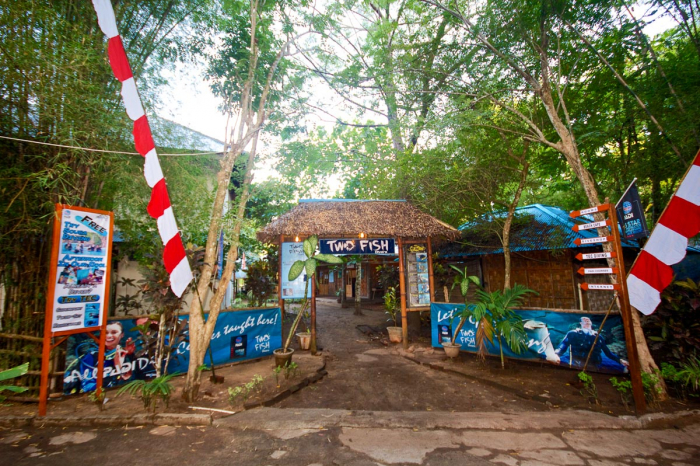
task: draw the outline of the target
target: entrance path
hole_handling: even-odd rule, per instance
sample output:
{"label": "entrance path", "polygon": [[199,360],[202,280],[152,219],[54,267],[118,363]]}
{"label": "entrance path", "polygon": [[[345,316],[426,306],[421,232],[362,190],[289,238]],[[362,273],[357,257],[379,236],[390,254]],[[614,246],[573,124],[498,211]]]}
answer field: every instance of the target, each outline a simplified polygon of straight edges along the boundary
{"label": "entrance path", "polygon": [[[327,376],[317,383],[286,399],[276,406],[280,408],[320,408],[383,411],[488,411],[512,412],[548,410],[547,404],[516,397],[511,393],[456,375],[433,370],[426,366],[413,363],[398,354],[402,344],[394,344],[387,347],[371,341],[369,337],[358,330],[356,326],[361,325],[384,329],[389,325],[386,313],[376,308],[363,308],[363,316],[353,316],[354,309],[319,303],[317,310],[318,345],[327,359]],[[435,354],[436,360],[442,355],[441,351]]]}

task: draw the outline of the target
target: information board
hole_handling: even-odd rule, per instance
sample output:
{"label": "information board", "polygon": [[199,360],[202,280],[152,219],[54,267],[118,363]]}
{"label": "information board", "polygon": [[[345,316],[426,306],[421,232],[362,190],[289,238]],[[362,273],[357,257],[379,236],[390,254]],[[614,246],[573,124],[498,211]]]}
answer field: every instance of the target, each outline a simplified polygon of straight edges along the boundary
{"label": "information board", "polygon": [[430,288],[427,245],[421,244],[412,244],[405,246],[406,270],[407,296],[406,303],[408,308],[421,307],[426,307],[430,305]]}
{"label": "information board", "polygon": [[55,272],[55,278],[53,296],[51,329],[52,333],[85,329],[94,329],[100,326],[106,305],[106,284],[110,269],[109,261],[112,239],[111,235],[112,227],[110,215],[82,209],[77,207],[67,207],[59,211],[60,225],[57,268]]}

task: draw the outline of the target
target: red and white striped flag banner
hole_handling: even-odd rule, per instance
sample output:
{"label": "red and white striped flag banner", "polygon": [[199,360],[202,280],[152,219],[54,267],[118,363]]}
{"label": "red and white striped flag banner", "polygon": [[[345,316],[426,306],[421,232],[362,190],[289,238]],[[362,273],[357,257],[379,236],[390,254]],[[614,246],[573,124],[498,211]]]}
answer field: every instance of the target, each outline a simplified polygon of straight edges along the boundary
{"label": "red and white striped flag banner", "polygon": [[660,218],[649,239],[633,266],[627,279],[631,305],[647,316],[653,312],[661,301],[660,293],[671,283],[673,277],[672,265],[678,263],[685,257],[688,244],[688,239],[700,233],[700,151]]}
{"label": "red and white striped flag banner", "polygon": [[166,185],[156,151],[150,127],[143,108],[123,44],[118,32],[113,8],[110,0],[92,0],[97,14],[99,26],[108,39],[108,54],[110,65],[115,76],[122,84],[121,93],[128,116],[134,121],[133,132],[136,151],[145,157],[144,175],[148,184],[152,189],[150,201],[147,208],[148,213],[156,219],[159,232],[164,245],[163,259],[166,270],[170,276],[171,289],[180,298],[193,277],[179,233],[168,194]]}

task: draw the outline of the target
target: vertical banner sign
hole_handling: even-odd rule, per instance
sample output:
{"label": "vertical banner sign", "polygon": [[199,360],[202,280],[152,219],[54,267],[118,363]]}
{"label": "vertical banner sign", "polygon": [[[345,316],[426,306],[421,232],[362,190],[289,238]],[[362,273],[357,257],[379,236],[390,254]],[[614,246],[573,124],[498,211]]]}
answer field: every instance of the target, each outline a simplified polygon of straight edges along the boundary
{"label": "vertical banner sign", "polygon": [[636,185],[636,178],[630,185],[619,201],[616,205],[618,220],[622,229],[622,234],[623,238],[629,240],[641,238],[649,236],[649,231],[648,231],[643,209],[642,209],[640,197]]}
{"label": "vertical banner sign", "polygon": [[[299,299],[304,297],[304,293],[306,281],[306,273],[304,272],[293,281],[288,281],[289,271],[293,263],[299,260],[305,261],[306,257],[303,248],[303,242],[284,242],[281,246],[281,291],[282,299]],[[311,286],[308,287],[307,297],[311,299]]]}
{"label": "vertical banner sign", "polygon": [[217,265],[217,278],[219,281],[222,277],[224,257],[224,235],[223,230],[220,234],[218,241]]}
{"label": "vertical banner sign", "polygon": [[424,244],[413,244],[405,246],[405,252],[406,264],[406,283],[408,292],[406,302],[408,308],[425,307],[430,306],[430,287],[427,246]]}
{"label": "vertical banner sign", "polygon": [[[103,382],[104,350],[106,342],[105,327],[108,307],[113,227],[113,214],[109,212],[57,204],[55,216],[45,315],[38,416],[45,416],[47,408],[51,351],[67,337],[54,342],[54,337],[88,332],[98,342],[97,375],[94,388],[101,390]],[[99,338],[91,333],[101,330]]]}
{"label": "vertical banner sign", "polygon": [[60,241],[58,245],[58,259],[55,273],[56,279],[51,285],[53,289],[51,333],[87,329],[98,329],[106,312],[107,282],[106,278],[110,272],[110,264],[108,260],[108,253],[111,249],[112,220],[110,215],[105,213],[96,213],[76,207],[68,207],[60,211]]}

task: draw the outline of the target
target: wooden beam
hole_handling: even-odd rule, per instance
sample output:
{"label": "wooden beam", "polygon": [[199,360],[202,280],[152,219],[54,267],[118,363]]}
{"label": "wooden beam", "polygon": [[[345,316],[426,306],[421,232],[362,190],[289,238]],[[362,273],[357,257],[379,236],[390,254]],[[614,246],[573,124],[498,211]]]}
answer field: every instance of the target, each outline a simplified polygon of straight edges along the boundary
{"label": "wooden beam", "polygon": [[402,332],[403,345],[404,349],[408,349],[408,327],[406,303],[406,289],[404,267],[405,262],[404,253],[404,246],[402,238],[398,237],[399,253],[400,296],[401,310]]}
{"label": "wooden beam", "polygon": [[310,311],[311,325],[311,330],[310,328],[311,335],[310,350],[312,355],[316,355],[317,351],[317,344],[316,340],[317,336],[316,329],[316,285],[315,274],[307,278],[311,281],[311,307]]}
{"label": "wooden beam", "polygon": [[428,269],[429,275],[430,299],[431,303],[436,301],[435,300],[434,276],[433,273],[432,250],[431,239],[429,236],[427,239]]}
{"label": "wooden beam", "polygon": [[638,416],[642,414],[646,411],[646,401],[641,376],[641,370],[633,324],[625,271],[624,259],[618,227],[618,223],[616,209],[610,208],[609,214],[612,225],[613,243],[617,257],[615,259],[620,272],[618,282],[621,287],[620,298],[619,302],[620,304],[627,349],[628,355],[629,369],[636,411]]}

